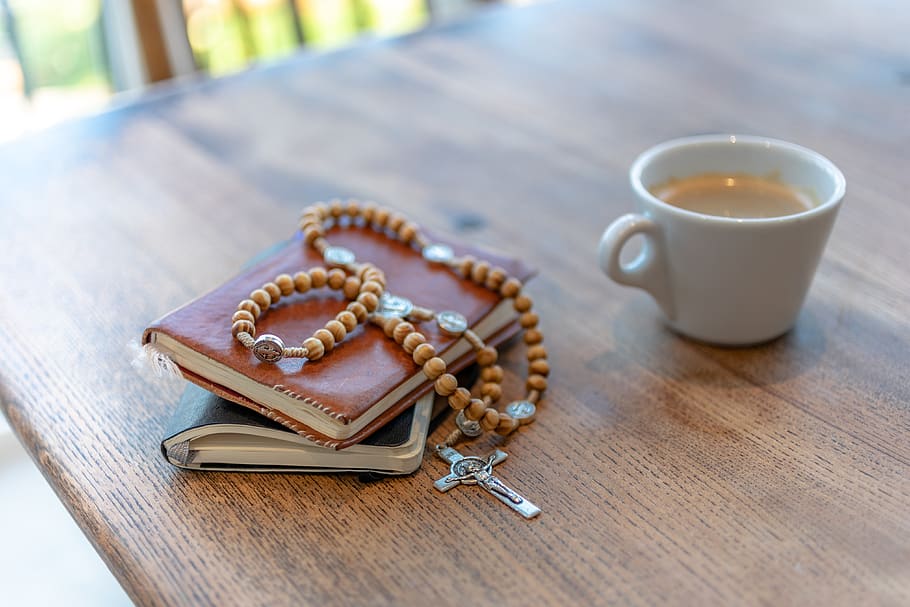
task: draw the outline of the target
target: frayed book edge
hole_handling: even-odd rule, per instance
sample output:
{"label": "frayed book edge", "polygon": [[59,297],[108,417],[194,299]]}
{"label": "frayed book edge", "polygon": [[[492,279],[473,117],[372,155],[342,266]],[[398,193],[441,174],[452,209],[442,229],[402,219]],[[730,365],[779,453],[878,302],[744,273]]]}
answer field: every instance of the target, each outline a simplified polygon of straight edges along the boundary
{"label": "frayed book edge", "polygon": [[135,341],[131,341],[128,345],[133,354],[132,365],[144,378],[169,381],[184,379],[179,367],[169,355],[156,348],[154,344],[141,345]]}

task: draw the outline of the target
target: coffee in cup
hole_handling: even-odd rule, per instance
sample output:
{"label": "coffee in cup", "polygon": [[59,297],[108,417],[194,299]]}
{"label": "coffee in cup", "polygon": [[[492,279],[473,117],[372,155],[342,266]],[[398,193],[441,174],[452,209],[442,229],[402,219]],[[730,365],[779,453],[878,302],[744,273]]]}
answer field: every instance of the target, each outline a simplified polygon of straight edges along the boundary
{"label": "coffee in cup", "polygon": [[717,173],[705,173],[680,179],[673,178],[649,188],[650,194],[671,205],[703,214],[737,218],[762,218],[786,216],[806,211],[818,205],[812,192],[799,190],[788,185],[773,176],[761,176],[744,173],[729,174]]}

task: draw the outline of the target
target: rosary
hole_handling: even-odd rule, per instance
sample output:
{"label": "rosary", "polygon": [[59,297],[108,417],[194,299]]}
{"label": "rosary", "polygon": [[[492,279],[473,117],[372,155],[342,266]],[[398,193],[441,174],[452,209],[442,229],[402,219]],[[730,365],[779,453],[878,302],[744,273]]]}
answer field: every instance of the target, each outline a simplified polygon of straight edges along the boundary
{"label": "rosary", "polygon": [[[461,455],[453,446],[465,438],[474,438],[490,430],[505,437],[535,419],[537,405],[546,389],[549,365],[537,314],[531,311],[533,301],[522,292],[524,285],[501,268],[470,256],[456,257],[450,246],[431,242],[406,217],[370,203],[333,201],[329,204],[319,203],[303,209],[299,225],[305,244],[321,254],[327,266],[278,276],[242,300],[232,318],[232,335],[262,362],[274,364],[283,358],[317,360],[326,355],[361,323],[372,322],[404,349],[432,383],[437,394],[446,397],[451,408],[457,411],[456,429],[435,447],[435,453],[450,465],[449,474],[434,483],[442,493],[461,484],[479,486],[528,519],[540,514],[540,510],[493,475],[493,467],[508,457],[500,449],[485,458]],[[512,302],[522,329],[529,363],[525,398],[509,403],[502,412],[495,407],[502,396],[503,369],[497,364],[498,352],[469,328],[466,318],[455,310],[435,312],[387,291],[385,272],[370,263],[359,263],[352,250],[328,244],[325,230],[332,225],[368,226],[420,251],[427,263],[438,264]],[[325,287],[342,292],[349,304],[298,346],[286,346],[280,337],[266,333],[256,337],[256,321],[281,298]],[[447,372],[447,365],[414,324],[435,321],[443,333],[467,340],[475,352],[480,371],[480,398],[473,398],[470,390],[459,385],[455,376]]]}

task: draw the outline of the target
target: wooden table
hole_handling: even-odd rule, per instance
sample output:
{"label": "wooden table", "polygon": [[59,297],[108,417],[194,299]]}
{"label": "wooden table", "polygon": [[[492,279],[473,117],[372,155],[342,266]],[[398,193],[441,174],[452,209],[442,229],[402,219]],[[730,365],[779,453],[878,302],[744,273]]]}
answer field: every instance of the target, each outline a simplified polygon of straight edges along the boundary
{"label": "wooden table", "polygon": [[[907,5],[840,1],[739,3],[659,0],[608,3],[591,0],[491,11],[468,23],[325,55],[305,56],[224,79],[171,86],[113,111],[55,128],[1,148],[0,387],[4,410],[46,477],[132,598],[139,604],[473,605],[704,604],[898,605],[910,602],[910,271],[908,264],[910,89]],[[181,386],[159,387],[133,371],[130,348],[148,321],[227,279],[247,258],[289,234],[304,203],[335,196],[362,196],[393,206],[428,227],[523,256],[542,270],[532,286],[552,357],[552,386],[538,421],[507,444],[511,456],[498,473],[545,510],[528,523],[480,491],[463,488],[441,496],[431,485],[447,468],[431,456],[414,476],[366,485],[348,476],[262,475],[180,472],[162,461],[157,446]],[[797,327],[781,340],[753,349],[717,349],[681,339],[662,327],[656,307],[644,293],[612,284],[596,269],[595,244],[608,221],[633,208],[625,172],[638,151],[673,136],[719,131],[759,133],[803,143],[831,157],[846,173],[849,193]],[[522,348],[507,352],[507,393],[524,373]],[[451,420],[429,440],[440,440]]]}

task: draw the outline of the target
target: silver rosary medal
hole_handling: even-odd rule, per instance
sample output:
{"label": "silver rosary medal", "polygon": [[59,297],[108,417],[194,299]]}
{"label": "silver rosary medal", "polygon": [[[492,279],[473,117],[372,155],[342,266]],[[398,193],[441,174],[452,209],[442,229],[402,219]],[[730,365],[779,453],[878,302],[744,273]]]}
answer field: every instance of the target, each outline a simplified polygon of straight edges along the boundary
{"label": "silver rosary medal", "polygon": [[285,346],[282,340],[277,336],[270,334],[261,334],[255,341],[251,349],[254,355],[261,361],[273,364],[282,359]]}
{"label": "silver rosary medal", "polygon": [[455,336],[459,336],[467,330],[468,326],[467,319],[461,314],[454,311],[448,310],[440,312],[436,315],[436,321],[442,332]]}
{"label": "silver rosary medal", "polygon": [[323,252],[323,259],[327,265],[336,266],[345,266],[354,263],[356,259],[355,254],[350,250],[344,247],[338,246],[328,246]]}
{"label": "silver rosary medal", "polygon": [[514,419],[518,420],[521,425],[525,425],[533,421],[536,410],[536,405],[530,401],[524,400],[511,402],[505,409],[504,412]]}
{"label": "silver rosary medal", "polygon": [[380,316],[387,317],[405,318],[410,314],[414,307],[413,303],[408,299],[404,297],[394,295],[386,291],[379,299],[379,306],[375,313]]}
{"label": "silver rosary medal", "polygon": [[422,255],[425,260],[435,263],[445,263],[453,259],[454,255],[452,248],[448,245],[435,243],[427,246],[422,249]]}

